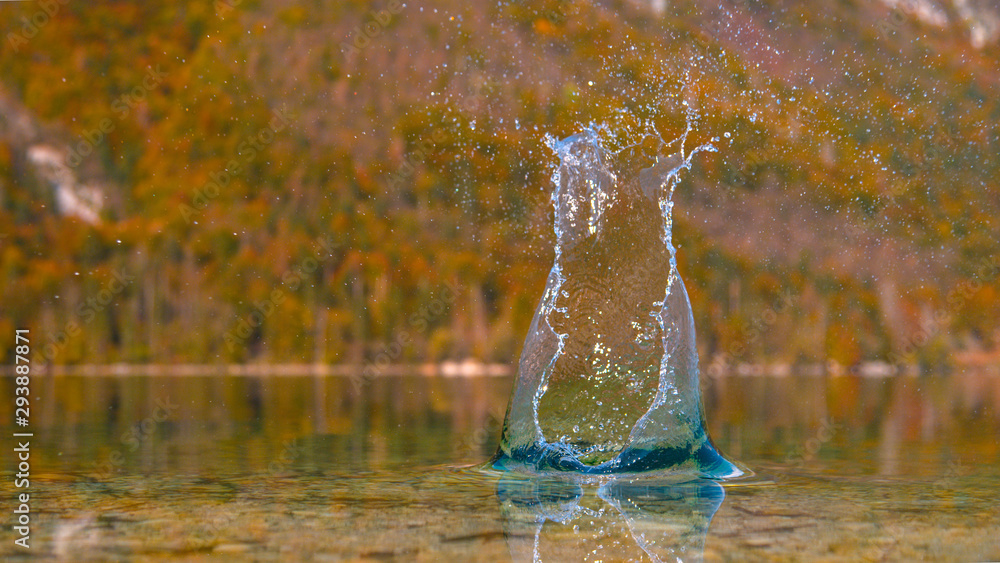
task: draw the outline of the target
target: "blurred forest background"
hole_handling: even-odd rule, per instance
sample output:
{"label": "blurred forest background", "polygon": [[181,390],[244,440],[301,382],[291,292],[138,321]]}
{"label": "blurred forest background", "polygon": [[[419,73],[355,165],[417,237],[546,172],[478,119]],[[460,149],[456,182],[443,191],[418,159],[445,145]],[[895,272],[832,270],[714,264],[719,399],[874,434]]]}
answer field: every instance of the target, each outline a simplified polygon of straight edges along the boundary
{"label": "blurred forest background", "polygon": [[[692,300],[703,362],[860,363],[990,363],[1000,358],[1000,7],[976,0],[695,1],[583,0],[516,2],[302,0],[220,0],[186,3],[38,1],[0,5],[0,285],[0,350],[9,358],[15,328],[31,328],[39,360],[55,364],[122,362],[308,362],[362,364],[382,353],[399,363],[466,359],[514,364],[552,262],[550,176],[555,159],[544,145],[544,135],[563,136],[659,102],[698,109],[690,143],[713,142],[719,152],[700,154],[676,194],[674,241]],[[682,134],[685,115],[680,106],[660,112],[662,131]],[[685,86],[667,101],[647,98],[677,80]]]}

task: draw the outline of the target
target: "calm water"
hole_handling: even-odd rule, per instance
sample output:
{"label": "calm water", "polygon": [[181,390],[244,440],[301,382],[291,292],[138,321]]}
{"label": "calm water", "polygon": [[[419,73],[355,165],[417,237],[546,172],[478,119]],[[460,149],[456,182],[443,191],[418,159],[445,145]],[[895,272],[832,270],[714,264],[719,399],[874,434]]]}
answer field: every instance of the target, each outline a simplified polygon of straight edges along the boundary
{"label": "calm water", "polygon": [[[32,555],[65,560],[187,560],[612,561],[798,561],[983,561],[1000,559],[1000,375],[960,373],[947,376],[885,379],[735,377],[703,381],[709,432],[722,452],[755,472],[752,477],[720,487],[709,481],[680,483],[659,479],[584,482],[562,479],[527,479],[471,469],[494,452],[512,381],[508,378],[384,377],[356,391],[349,378],[133,377],[37,377],[33,388],[31,460]],[[0,486],[8,511],[0,557],[29,559],[12,541],[13,461],[9,456]],[[10,453],[12,426],[7,426],[2,447]],[[1,405],[3,420],[13,420],[10,403]],[[13,379],[4,378],[8,398],[13,395]]]}

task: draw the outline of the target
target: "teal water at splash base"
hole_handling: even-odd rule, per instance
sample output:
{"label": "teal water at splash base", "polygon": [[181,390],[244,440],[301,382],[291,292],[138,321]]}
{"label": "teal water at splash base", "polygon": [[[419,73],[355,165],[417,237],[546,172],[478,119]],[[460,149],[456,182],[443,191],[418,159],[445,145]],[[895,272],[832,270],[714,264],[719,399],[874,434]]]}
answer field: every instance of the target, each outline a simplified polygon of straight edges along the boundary
{"label": "teal water at splash base", "polygon": [[696,153],[715,149],[706,144],[685,152],[686,135],[668,144],[650,126],[624,141],[601,127],[590,127],[580,134],[548,143],[560,160],[553,176],[554,227],[556,236],[555,260],[525,342],[498,452],[492,461],[494,469],[534,471],[571,471],[592,474],[668,471],[718,479],[741,476],[744,472],[720,455],[706,433],[698,382],[698,358],[690,301],[678,270],[672,238],[672,194]]}

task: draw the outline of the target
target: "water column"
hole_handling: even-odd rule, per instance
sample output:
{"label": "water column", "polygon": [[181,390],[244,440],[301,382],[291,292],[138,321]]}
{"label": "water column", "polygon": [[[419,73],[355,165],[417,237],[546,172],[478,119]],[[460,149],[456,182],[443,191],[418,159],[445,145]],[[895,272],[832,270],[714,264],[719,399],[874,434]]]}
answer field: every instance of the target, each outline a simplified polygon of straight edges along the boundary
{"label": "water column", "polygon": [[611,473],[668,470],[713,478],[735,477],[743,473],[718,453],[705,432],[698,380],[698,359],[691,306],[677,267],[672,238],[672,195],[680,176],[698,152],[715,148],[705,144],[685,153],[686,135],[668,144],[650,126],[623,142],[605,127],[592,126],[572,137],[548,143],[560,160],[553,174],[556,246],[555,259],[524,346],[498,452],[493,462],[496,468],[536,471],[565,470],[592,473]]}

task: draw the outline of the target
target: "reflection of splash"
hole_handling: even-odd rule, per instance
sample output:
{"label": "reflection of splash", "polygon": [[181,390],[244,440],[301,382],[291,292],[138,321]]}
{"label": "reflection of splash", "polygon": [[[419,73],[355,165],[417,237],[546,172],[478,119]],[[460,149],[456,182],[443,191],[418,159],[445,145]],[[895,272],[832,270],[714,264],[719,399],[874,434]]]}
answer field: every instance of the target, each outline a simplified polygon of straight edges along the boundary
{"label": "reflection of splash", "polygon": [[613,479],[598,486],[555,477],[514,477],[507,473],[498,484],[497,495],[503,517],[504,532],[513,561],[557,561],[640,560],[689,562],[702,560],[705,538],[712,518],[726,497],[723,488],[713,481],[701,480],[693,481],[635,480]]}
{"label": "reflection of splash", "polygon": [[689,168],[696,153],[715,150],[709,143],[686,152],[685,145],[693,117],[690,113],[683,136],[667,144],[651,124],[618,134],[605,127],[588,127],[583,133],[549,144],[561,161],[553,174],[556,242],[554,264],[527,337],[495,467],[610,473],[670,469],[716,478],[735,477],[742,472],[719,455],[705,433],[698,383],[698,363],[691,306],[678,270],[672,239],[672,196],[682,171]]}
{"label": "reflection of splash", "polygon": [[88,514],[84,514],[69,520],[57,520],[52,540],[52,552],[59,559],[69,559],[69,554],[90,553],[101,544],[101,532],[94,517]]}

